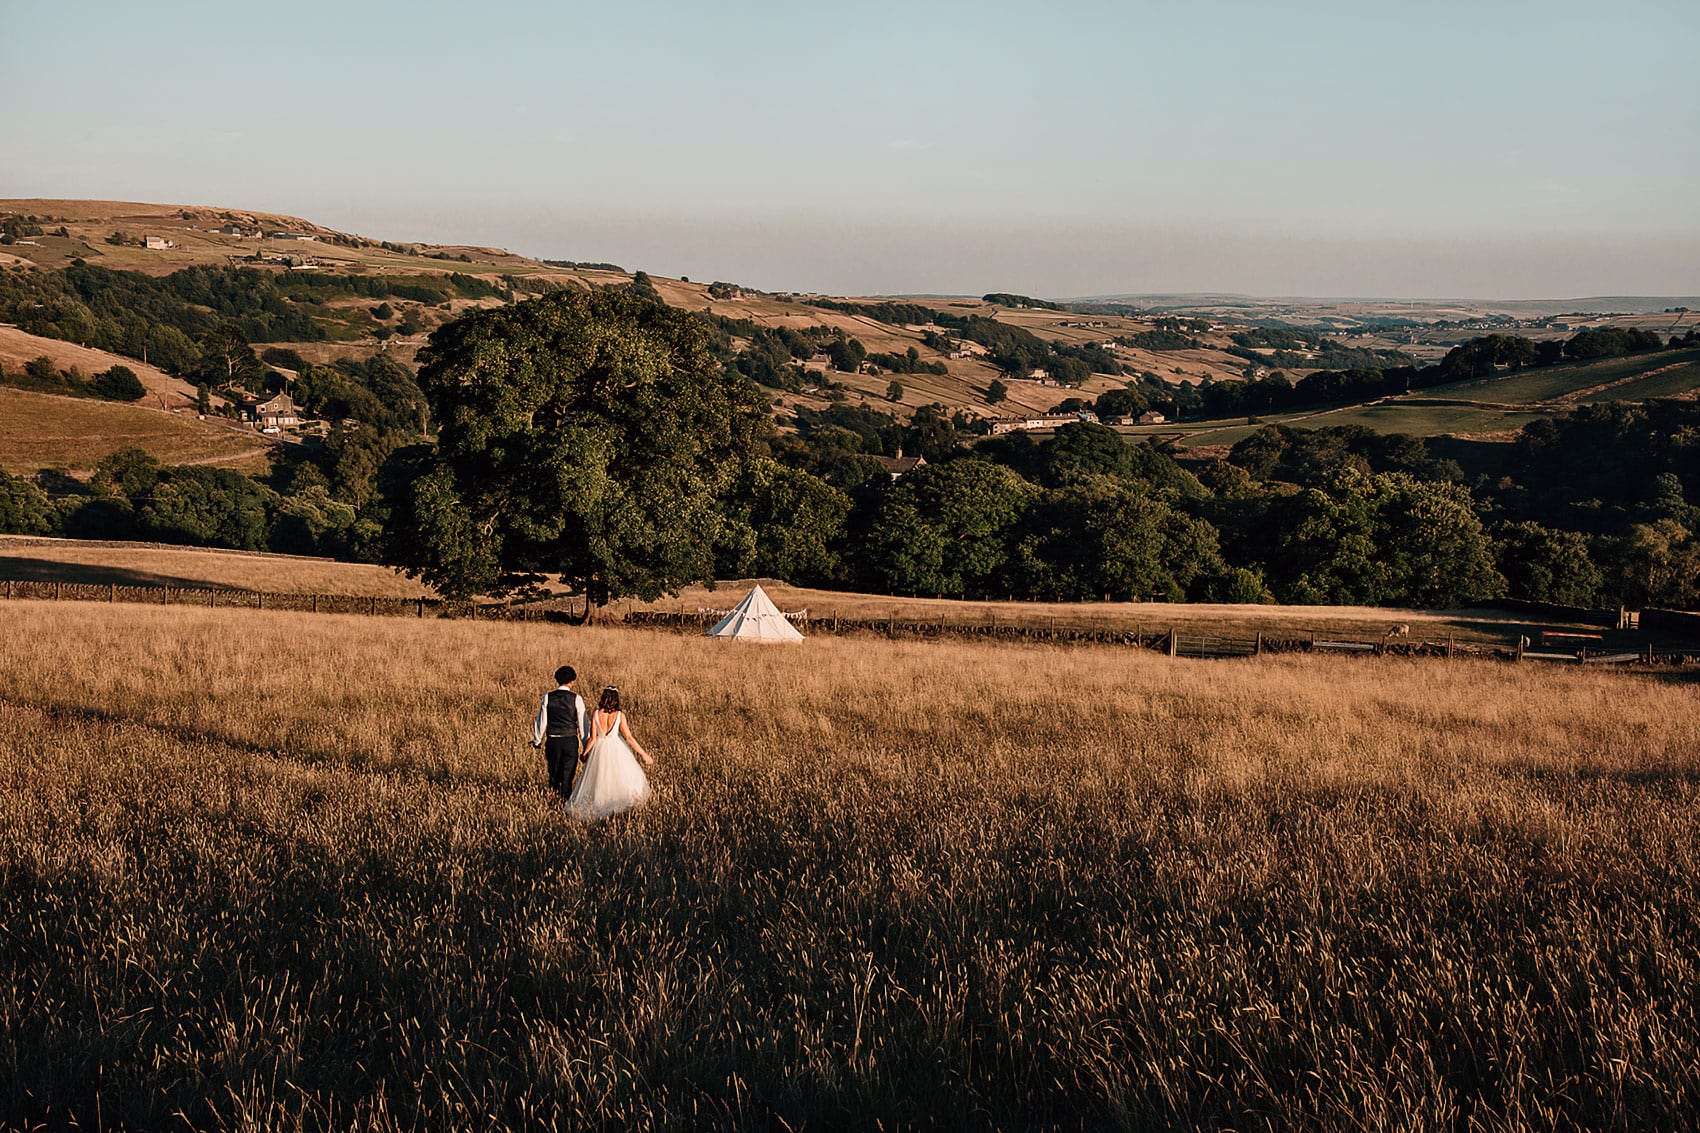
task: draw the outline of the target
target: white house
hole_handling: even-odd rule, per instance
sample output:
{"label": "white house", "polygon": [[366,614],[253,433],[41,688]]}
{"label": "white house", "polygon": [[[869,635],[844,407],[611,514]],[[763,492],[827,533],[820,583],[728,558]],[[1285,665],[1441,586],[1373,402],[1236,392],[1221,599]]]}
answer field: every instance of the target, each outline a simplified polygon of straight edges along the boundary
{"label": "white house", "polygon": [[1146,425],[1165,423],[1167,419],[1164,414],[1155,410],[1147,410],[1139,415],[1136,421],[1137,424]]}
{"label": "white house", "polygon": [[175,243],[163,237],[150,235],[144,237],[144,247],[149,250],[165,250],[177,247]]}

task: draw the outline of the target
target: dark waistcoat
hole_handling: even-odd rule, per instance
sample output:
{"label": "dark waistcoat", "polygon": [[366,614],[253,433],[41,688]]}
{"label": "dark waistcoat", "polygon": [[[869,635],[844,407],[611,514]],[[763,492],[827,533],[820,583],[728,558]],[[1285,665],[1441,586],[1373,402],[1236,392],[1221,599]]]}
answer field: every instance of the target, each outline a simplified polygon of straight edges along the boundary
{"label": "dark waistcoat", "polygon": [[575,706],[576,694],[571,691],[558,689],[547,693],[546,734],[551,737],[573,737],[579,735],[578,717]]}

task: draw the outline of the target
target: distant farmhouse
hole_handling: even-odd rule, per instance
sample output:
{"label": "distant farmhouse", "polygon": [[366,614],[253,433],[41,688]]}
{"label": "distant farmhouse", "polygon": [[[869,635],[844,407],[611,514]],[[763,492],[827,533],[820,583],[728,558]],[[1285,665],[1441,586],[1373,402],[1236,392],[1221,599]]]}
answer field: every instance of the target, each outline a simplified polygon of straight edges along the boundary
{"label": "distant farmhouse", "polygon": [[215,234],[252,239],[256,239],[262,237],[262,231],[257,228],[245,228],[241,225],[232,223],[220,227],[213,230]]}
{"label": "distant farmhouse", "polygon": [[1101,423],[1108,425],[1148,425],[1165,423],[1167,419],[1163,413],[1153,410],[1148,410],[1137,415],[1109,415],[1102,418]]}
{"label": "distant farmhouse", "polygon": [[163,237],[149,235],[144,237],[144,247],[149,250],[165,250],[177,248],[175,243]]}
{"label": "distant farmhouse", "polygon": [[298,408],[287,393],[279,393],[268,400],[251,403],[245,407],[246,416],[264,433],[277,433],[287,428],[298,428],[303,422]]}
{"label": "distant farmhouse", "polygon": [[902,475],[926,464],[924,457],[920,456],[907,457],[903,456],[900,449],[898,455],[890,457],[884,456],[877,456],[873,458],[881,463],[893,480],[899,479]]}

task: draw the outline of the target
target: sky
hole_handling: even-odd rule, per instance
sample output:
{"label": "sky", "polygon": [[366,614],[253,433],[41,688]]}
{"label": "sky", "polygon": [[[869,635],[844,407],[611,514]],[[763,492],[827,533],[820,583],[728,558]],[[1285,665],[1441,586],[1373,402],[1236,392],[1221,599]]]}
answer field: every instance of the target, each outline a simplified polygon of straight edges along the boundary
{"label": "sky", "polygon": [[1509,298],[1700,294],[1700,3],[1695,0],[1359,0],[1250,0],[705,2],[245,2],[0,0],[0,197],[101,198],[270,210],[381,239],[488,244],[539,257],[611,262],[657,274],[843,294],[1019,292],[1050,297],[1207,291],[1265,295]]}

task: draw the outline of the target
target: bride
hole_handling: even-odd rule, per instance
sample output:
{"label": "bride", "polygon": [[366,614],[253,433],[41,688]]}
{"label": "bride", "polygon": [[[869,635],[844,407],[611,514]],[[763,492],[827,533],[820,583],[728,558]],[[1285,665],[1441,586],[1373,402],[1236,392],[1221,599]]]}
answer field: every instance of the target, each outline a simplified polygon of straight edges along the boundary
{"label": "bride", "polygon": [[592,736],[587,751],[586,765],[568,801],[568,808],[581,818],[601,818],[644,803],[650,795],[650,786],[637,758],[647,767],[653,764],[652,758],[632,735],[621,707],[618,689],[610,686],[603,690],[593,720]]}

